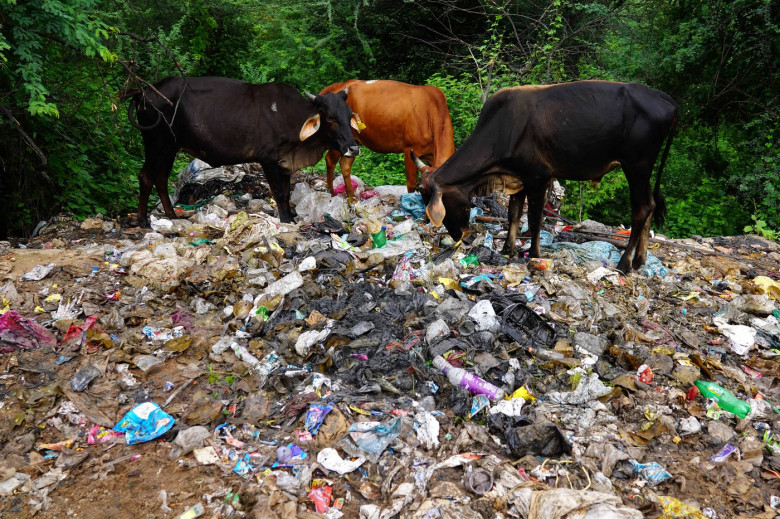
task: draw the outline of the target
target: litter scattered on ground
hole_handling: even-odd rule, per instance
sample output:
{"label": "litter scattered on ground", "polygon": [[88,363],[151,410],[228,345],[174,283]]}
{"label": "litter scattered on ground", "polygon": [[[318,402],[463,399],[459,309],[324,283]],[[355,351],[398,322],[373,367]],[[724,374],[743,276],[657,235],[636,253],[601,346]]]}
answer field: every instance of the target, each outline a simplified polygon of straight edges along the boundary
{"label": "litter scattered on ground", "polygon": [[258,167],[211,168],[196,161],[179,177],[177,219],[152,218],[152,231],[94,218],[79,224],[63,214],[42,225],[25,248],[2,247],[0,271],[0,515],[12,517],[96,517],[131,513],[145,517],[359,518],[688,518],[775,517],[780,506],[780,385],[780,245],[754,236],[677,240],[654,236],[646,266],[626,276],[615,269],[625,232],[592,221],[573,226],[548,218],[543,237],[543,259],[501,257],[506,232],[504,200],[495,195],[477,200],[469,241],[456,248],[444,230],[429,227],[420,196],[400,186],[368,186],[355,177],[358,201],[328,194],[324,179],[298,172],[293,178],[292,201],[297,213],[296,224],[280,224]]}

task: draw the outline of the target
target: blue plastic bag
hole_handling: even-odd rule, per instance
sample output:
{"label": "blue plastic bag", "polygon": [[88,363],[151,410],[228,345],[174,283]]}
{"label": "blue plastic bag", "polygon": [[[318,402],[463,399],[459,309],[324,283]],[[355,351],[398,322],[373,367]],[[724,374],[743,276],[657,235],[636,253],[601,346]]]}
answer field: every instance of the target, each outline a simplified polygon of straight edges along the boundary
{"label": "blue plastic bag", "polygon": [[652,487],[672,477],[670,473],[664,469],[661,465],[656,462],[652,462],[645,464],[641,464],[632,459],[630,462],[634,467],[639,476],[646,480]]}
{"label": "blue plastic bag", "polygon": [[136,406],[126,414],[114,428],[114,431],[125,433],[127,444],[131,445],[152,440],[161,436],[167,432],[173,425],[175,421],[173,417],[165,412],[154,402],[145,402]]}
{"label": "blue plastic bag", "polygon": [[391,423],[387,424],[376,422],[359,422],[352,425],[349,429],[350,435],[356,444],[364,451],[370,454],[381,454],[393,440],[400,435],[402,426],[401,418],[397,417]]}
{"label": "blue plastic bag", "polygon": [[418,192],[410,193],[402,194],[400,198],[400,206],[402,211],[407,215],[414,219],[421,219],[425,217],[425,213],[426,207],[422,199],[422,195]]}

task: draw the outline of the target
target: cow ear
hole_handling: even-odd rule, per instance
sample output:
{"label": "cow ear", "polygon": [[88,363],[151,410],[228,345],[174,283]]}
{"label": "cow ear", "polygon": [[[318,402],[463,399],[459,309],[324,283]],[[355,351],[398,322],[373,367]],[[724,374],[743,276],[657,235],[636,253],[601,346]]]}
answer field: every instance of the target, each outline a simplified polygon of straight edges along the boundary
{"label": "cow ear", "polygon": [[442,194],[440,189],[434,189],[434,192],[432,200],[428,204],[426,208],[426,214],[428,218],[435,227],[441,226],[444,218],[447,213],[442,201]]}
{"label": "cow ear", "polygon": [[315,114],[307,119],[303,125],[300,131],[299,136],[300,141],[304,141],[316,133],[320,126],[320,114]]}
{"label": "cow ear", "polygon": [[357,131],[359,134],[364,128],[365,130],[366,126],[360,119],[360,118],[357,113],[353,113],[350,122],[351,127]]}

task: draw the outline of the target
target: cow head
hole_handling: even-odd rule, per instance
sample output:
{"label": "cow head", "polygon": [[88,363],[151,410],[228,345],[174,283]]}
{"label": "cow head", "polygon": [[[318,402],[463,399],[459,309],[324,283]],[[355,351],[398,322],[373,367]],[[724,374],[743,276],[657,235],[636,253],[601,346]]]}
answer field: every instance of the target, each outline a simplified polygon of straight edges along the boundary
{"label": "cow head", "polygon": [[325,145],[330,149],[336,150],[346,157],[357,156],[360,152],[360,148],[354,138],[350,128],[354,128],[359,131],[362,126],[359,118],[346,103],[347,93],[343,91],[336,93],[328,93],[316,96],[306,92],[307,97],[315,106],[317,113],[308,118],[301,129],[299,137],[302,142],[319,131],[322,135]]}
{"label": "cow head", "polygon": [[443,224],[453,239],[459,241],[467,233],[469,224],[470,203],[467,195],[461,190],[456,187],[441,187],[436,184],[435,180],[431,180],[427,193],[423,193],[423,199],[426,204],[426,215],[434,226],[438,227]]}

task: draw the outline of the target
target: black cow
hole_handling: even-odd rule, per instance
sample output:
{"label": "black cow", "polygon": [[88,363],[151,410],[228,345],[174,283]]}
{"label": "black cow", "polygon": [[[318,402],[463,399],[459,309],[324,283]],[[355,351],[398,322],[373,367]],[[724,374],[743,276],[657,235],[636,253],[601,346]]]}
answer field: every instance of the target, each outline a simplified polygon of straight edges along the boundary
{"label": "black cow", "polygon": [[[610,170],[620,165],[629,184],[632,213],[632,228],[628,245],[617,266],[624,273],[645,263],[651,215],[655,212],[656,224],[662,224],[666,213],[665,201],[660,191],[660,181],[678,117],[678,105],[666,94],[640,84],[597,81],[583,81],[547,86],[522,86],[500,90],[485,103],[473,132],[451,158],[432,174],[422,176],[421,189],[427,206],[426,213],[435,226],[443,224],[456,241],[468,230],[470,201],[472,195],[501,190],[510,195],[509,213],[510,225],[504,253],[513,254],[523,199],[528,198],[529,227],[532,236],[531,257],[540,257],[539,239],[545,191],[552,178],[599,181]],[[651,192],[650,179],[653,166],[666,138],[666,145],[657,174],[654,192]]]}
{"label": "black cow", "polygon": [[138,217],[139,225],[147,225],[147,210],[148,198],[153,185],[157,188],[166,216],[175,217],[167,189],[168,178],[177,152],[181,149],[213,166],[229,165],[247,162],[260,162],[266,176],[282,222],[292,222],[292,215],[289,203],[290,177],[296,170],[315,164],[328,149],[336,149],[346,156],[358,155],[360,151],[349,127],[357,128],[357,120],[346,102],[347,92],[333,93],[305,98],[291,85],[276,83],[256,85],[232,79],[214,77],[166,78],[151,88],[133,95],[128,112],[132,124],[141,130],[144,142],[145,162],[139,174],[140,191]]}

